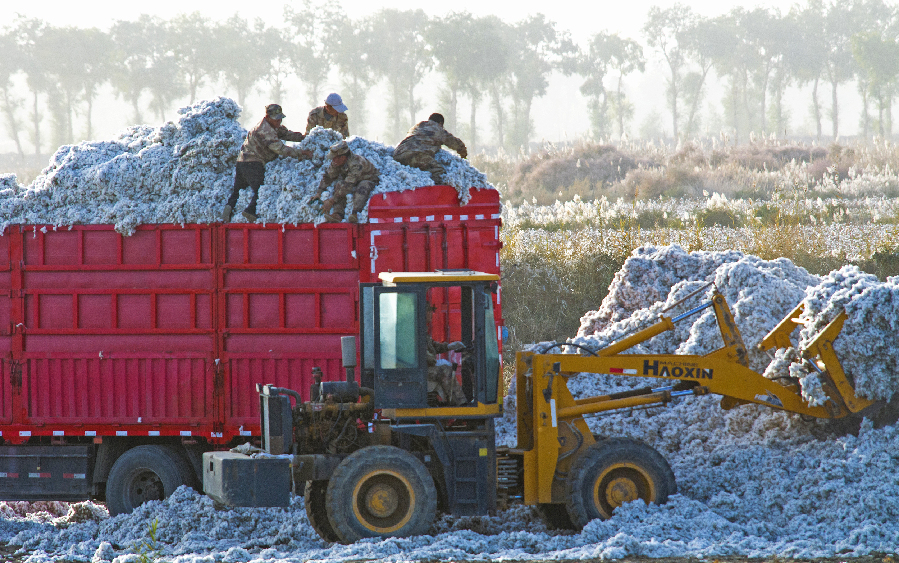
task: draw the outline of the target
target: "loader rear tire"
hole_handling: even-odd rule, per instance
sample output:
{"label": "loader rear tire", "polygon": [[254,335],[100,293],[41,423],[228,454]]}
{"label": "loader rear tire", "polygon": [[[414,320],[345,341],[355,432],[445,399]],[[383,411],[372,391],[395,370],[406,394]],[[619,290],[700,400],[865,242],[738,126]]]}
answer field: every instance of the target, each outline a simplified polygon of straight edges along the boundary
{"label": "loader rear tire", "polygon": [[607,519],[611,517],[614,509],[626,502],[641,499],[647,503],[663,504],[677,489],[674,474],[664,457],[651,447],[639,440],[617,438],[599,442],[589,447],[574,463],[570,473],[567,508],[572,524],[579,529],[595,518]]}
{"label": "loader rear tire", "polygon": [[121,455],[112,466],[108,478],[105,491],[107,507],[112,516],[125,513],[129,513],[142,504],[152,500],[162,500],[168,497],[182,484],[190,484],[184,482],[186,461],[168,447],[159,445],[144,445],[132,448]]}
{"label": "loader rear tire", "polygon": [[424,464],[411,454],[395,446],[370,446],[357,451],[345,458],[335,470],[327,485],[326,506],[329,522],[341,543],[352,543],[366,537],[403,537],[423,534],[428,531],[436,516],[437,492],[432,478]]}
{"label": "loader rear tire", "polygon": [[327,542],[336,543],[339,539],[329,521],[326,508],[326,494],[328,485],[328,481],[322,480],[307,481],[305,486],[304,497],[305,508],[307,517],[310,523],[317,533]]}

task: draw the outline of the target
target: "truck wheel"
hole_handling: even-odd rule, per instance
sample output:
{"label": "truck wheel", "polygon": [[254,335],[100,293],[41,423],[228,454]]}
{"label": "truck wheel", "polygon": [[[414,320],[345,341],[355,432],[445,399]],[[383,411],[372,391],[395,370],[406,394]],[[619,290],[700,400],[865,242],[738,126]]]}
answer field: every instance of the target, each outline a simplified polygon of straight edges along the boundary
{"label": "truck wheel", "polygon": [[339,539],[329,521],[326,508],[326,494],[328,485],[328,481],[320,480],[315,481],[307,481],[304,490],[304,499],[306,515],[310,523],[317,533],[326,541],[333,543],[338,542]]}
{"label": "truck wheel", "polygon": [[194,469],[187,457],[178,447],[166,445],[165,448],[169,450],[176,462],[181,479],[181,483],[196,490],[200,490],[200,482]]}
{"label": "truck wheel", "polygon": [[536,507],[538,513],[549,529],[554,530],[574,530],[576,528],[572,522],[565,505],[561,504],[538,504]]}
{"label": "truck wheel", "polygon": [[152,500],[162,500],[172,494],[176,488],[184,483],[182,460],[168,447],[157,445],[146,445],[133,448],[122,454],[115,462],[110,470],[106,486],[106,501],[108,510],[112,516],[133,511],[137,506]]}
{"label": "truck wheel", "polygon": [[334,472],[327,487],[326,506],[330,523],[341,543],[351,543],[367,537],[401,537],[423,534],[428,531],[436,515],[437,493],[433,480],[422,462],[406,451],[393,446],[370,446],[357,451],[344,459]]}
{"label": "truck wheel", "polygon": [[663,504],[677,489],[674,474],[664,457],[651,447],[639,440],[619,438],[602,441],[591,446],[574,462],[570,474],[567,509],[571,522],[579,529],[595,518],[607,519],[611,517],[614,509],[626,502],[641,499],[648,503]]}

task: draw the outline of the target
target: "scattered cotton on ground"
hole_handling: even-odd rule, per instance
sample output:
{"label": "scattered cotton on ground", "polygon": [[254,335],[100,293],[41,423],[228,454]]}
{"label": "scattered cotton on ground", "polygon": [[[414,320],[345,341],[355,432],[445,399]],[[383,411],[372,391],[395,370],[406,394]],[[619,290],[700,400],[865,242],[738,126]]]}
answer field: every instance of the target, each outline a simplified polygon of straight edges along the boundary
{"label": "scattered cotton on ground", "polygon": [[[0,539],[22,547],[19,553],[35,563],[58,560],[126,563],[150,552],[177,563],[378,559],[383,561],[446,560],[620,559],[627,557],[767,557],[803,558],[848,557],[897,552],[899,537],[899,426],[876,427],[867,419],[849,433],[836,421],[808,420],[752,404],[725,412],[713,396],[678,400],[669,407],[622,412],[586,419],[595,433],[606,436],[642,438],[668,458],[678,482],[679,493],[662,506],[633,503],[621,507],[609,521],[593,521],[578,533],[551,532],[527,507],[516,507],[492,517],[438,518],[428,536],[401,539],[367,540],[348,546],[330,545],[319,539],[307,521],[302,499],[295,498],[288,509],[217,509],[210,499],[182,486],[167,500],[145,504],[131,514],[108,518],[94,504],[82,503],[82,522],[57,507],[30,515],[0,503]],[[863,330],[892,330],[896,291],[894,280],[882,283],[846,268],[821,279],[783,259],[768,261],[738,253],[688,253],[677,247],[639,249],[623,268],[598,312],[588,313],[574,342],[597,348],[655,320],[661,310],[712,281],[727,299],[749,350],[802,300],[808,300],[809,326],[824,326],[837,298],[856,323],[874,323],[874,327],[857,328],[848,320],[842,337]],[[710,309],[638,347],[641,352],[703,354],[722,345]],[[639,378],[577,374],[568,381],[575,398],[604,394],[646,384]],[[514,445],[514,394],[506,397],[507,412],[498,425],[498,443]],[[889,373],[855,373],[856,383],[875,393],[892,389]],[[709,289],[665,314],[674,316],[707,300]],[[840,351],[846,366],[867,360],[857,357],[872,351]],[[767,367],[767,356],[753,351],[749,364],[760,373]],[[877,354],[895,354],[887,338],[870,348]],[[793,363],[788,353],[779,359],[781,371]],[[149,531],[155,522],[157,542],[149,541]]]}
{"label": "scattered cotton on ground", "polygon": [[[20,186],[12,174],[0,175],[0,227],[16,224],[47,224],[57,226],[80,224],[115,224],[117,231],[129,234],[141,223],[208,223],[217,221],[233,186],[236,159],[247,132],[237,122],[241,109],[232,99],[218,98],[181,109],[179,120],[156,127],[143,125],[128,128],[115,139],[63,146],[53,155],[47,168],[27,187]],[[297,147],[310,150],[315,154],[311,160],[279,158],[267,165],[264,183],[260,189],[257,211],[261,222],[287,223],[322,222],[320,207],[309,207],[308,200],[315,193],[329,161],[325,159],[327,149],[341,137],[334,131],[316,128]],[[401,165],[392,159],[393,148],[358,137],[348,139],[353,151],[370,159],[381,172],[381,179],[375,193],[401,191],[434,184],[427,173]],[[462,159],[445,151],[440,151],[436,157],[447,169],[447,181],[458,189],[461,203],[468,203],[470,187],[492,188],[485,176]],[[250,190],[243,190],[233,220],[245,221],[239,213],[249,201]],[[367,207],[358,220],[367,221]]]}

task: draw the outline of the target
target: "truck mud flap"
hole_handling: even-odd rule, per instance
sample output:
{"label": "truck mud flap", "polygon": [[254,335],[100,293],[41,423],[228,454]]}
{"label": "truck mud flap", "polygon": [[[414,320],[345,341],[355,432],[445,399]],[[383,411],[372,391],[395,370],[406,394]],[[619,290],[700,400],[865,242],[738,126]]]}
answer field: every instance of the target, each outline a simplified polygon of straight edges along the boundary
{"label": "truck mud flap", "polygon": [[83,501],[90,497],[92,482],[93,456],[91,446],[0,446],[0,500],[29,500]]}

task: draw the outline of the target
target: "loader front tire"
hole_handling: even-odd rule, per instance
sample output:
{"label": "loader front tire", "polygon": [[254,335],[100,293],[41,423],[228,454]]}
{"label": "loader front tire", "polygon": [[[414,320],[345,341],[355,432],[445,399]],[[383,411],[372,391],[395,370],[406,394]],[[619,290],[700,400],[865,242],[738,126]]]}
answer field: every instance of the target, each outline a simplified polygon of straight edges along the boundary
{"label": "loader front tire", "polygon": [[336,469],[328,482],[326,497],[326,507],[329,521],[340,543],[352,543],[366,537],[403,537],[423,534],[428,531],[436,516],[437,492],[432,478],[423,463],[411,454],[395,446],[370,446],[357,451],[344,459]]}
{"label": "loader front tire", "polygon": [[573,464],[568,485],[567,511],[573,525],[579,529],[595,518],[608,519],[616,508],[624,503],[640,499],[647,503],[663,504],[677,489],[674,474],[664,457],[651,447],[639,440],[617,438],[595,443],[586,449]]}
{"label": "loader front tire", "polygon": [[328,485],[328,481],[321,480],[311,481],[306,482],[304,493],[304,499],[306,515],[313,528],[325,541],[333,543],[338,542],[339,539],[329,521],[326,508],[326,494]]}

